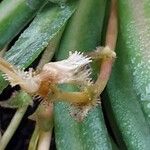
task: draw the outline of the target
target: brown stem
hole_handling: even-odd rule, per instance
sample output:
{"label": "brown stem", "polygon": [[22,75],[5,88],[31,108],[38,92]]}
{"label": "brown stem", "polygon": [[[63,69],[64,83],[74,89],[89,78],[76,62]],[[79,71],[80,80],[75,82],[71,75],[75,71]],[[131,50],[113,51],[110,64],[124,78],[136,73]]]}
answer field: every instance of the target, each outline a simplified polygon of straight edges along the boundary
{"label": "brown stem", "polygon": [[113,61],[112,59],[107,59],[109,60],[105,60],[101,65],[100,72],[100,74],[95,84],[95,92],[97,95],[98,96],[101,94],[105,87],[109,79],[111,73]]}
{"label": "brown stem", "polygon": [[90,99],[90,95],[87,94],[87,92],[68,92],[60,91],[56,94],[57,96],[58,97],[54,99],[56,100],[60,100],[64,101],[62,100],[76,104],[80,104],[78,103],[83,104],[88,103]]}
{"label": "brown stem", "polygon": [[[117,37],[118,31],[117,14],[117,0],[112,0],[111,3],[111,8],[110,15],[108,23],[108,29],[107,29],[105,45],[109,47],[110,49],[110,50],[114,51],[114,50],[116,46]],[[109,57],[105,58],[105,57],[101,59],[101,64],[100,73],[98,78],[96,82],[95,83],[95,91],[98,97],[101,94],[105,87],[109,79],[111,73],[112,67],[114,60],[114,58],[113,57]]]}
{"label": "brown stem", "polygon": [[118,27],[117,12],[117,0],[112,0],[111,3],[111,8],[109,20],[108,25],[106,36],[105,45],[107,46],[112,50],[114,50],[116,46],[117,37],[118,31]]}
{"label": "brown stem", "polygon": [[24,107],[20,108],[16,111],[16,112],[9,125],[7,129],[2,137],[0,141],[0,150],[5,150],[6,147],[9,142],[14,134],[20,123],[27,109],[27,106]]}

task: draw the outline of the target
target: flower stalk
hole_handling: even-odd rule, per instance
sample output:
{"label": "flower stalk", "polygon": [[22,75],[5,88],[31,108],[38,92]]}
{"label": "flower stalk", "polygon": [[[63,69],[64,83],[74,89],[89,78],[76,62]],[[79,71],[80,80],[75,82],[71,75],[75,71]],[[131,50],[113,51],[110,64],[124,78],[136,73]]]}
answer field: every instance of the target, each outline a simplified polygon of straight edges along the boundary
{"label": "flower stalk", "polygon": [[101,66],[99,75],[97,80],[94,86],[95,86],[95,91],[97,94],[98,97],[102,92],[106,86],[107,83],[109,79],[111,72],[113,63],[115,58],[116,58],[116,54],[115,54],[114,50],[116,46],[117,36],[118,32],[118,28],[117,11],[117,0],[111,0],[111,7],[107,30],[105,43],[106,47],[101,51],[105,52],[102,54],[106,54],[101,58]]}
{"label": "flower stalk", "polygon": [[5,150],[6,147],[10,140],[14,134],[20,123],[27,109],[27,106],[23,106],[25,107],[19,108],[18,109],[15,114],[10,123],[7,129],[2,137],[0,141],[0,150]]}
{"label": "flower stalk", "polygon": [[36,122],[35,128],[34,132],[30,141],[29,148],[29,150],[49,150],[52,133],[53,127],[53,104],[50,102],[44,101],[43,103],[42,101],[35,113],[31,116]]}

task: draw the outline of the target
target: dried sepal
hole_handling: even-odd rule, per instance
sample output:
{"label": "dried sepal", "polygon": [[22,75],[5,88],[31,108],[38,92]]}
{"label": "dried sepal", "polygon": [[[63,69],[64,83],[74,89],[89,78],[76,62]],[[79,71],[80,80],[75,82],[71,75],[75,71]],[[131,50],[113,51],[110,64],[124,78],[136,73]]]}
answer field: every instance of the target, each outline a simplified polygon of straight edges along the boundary
{"label": "dried sepal", "polygon": [[52,78],[54,78],[51,80],[59,84],[66,83],[86,83],[91,83],[88,81],[91,81],[90,75],[91,73],[91,69],[87,67],[91,61],[92,61],[90,57],[84,56],[83,53],[82,53],[75,51],[73,54],[71,51],[68,58],[61,61],[55,62],[51,62],[47,64],[45,64],[42,70],[42,71],[47,73]]}
{"label": "dried sepal", "polygon": [[24,71],[24,69],[20,69],[19,66],[16,70],[16,68],[13,68],[13,74],[8,73],[4,73],[6,74],[4,75],[6,80],[8,80],[10,82],[11,86],[20,85],[22,89],[28,92],[29,93],[33,93],[37,91],[39,87],[39,83],[35,76],[32,68],[29,68],[29,71]]}
{"label": "dried sepal", "polygon": [[110,46],[107,46],[103,47],[97,47],[95,51],[90,53],[89,56],[93,59],[100,59],[98,60],[109,58],[116,58],[116,53],[112,50],[108,47]]}
{"label": "dried sepal", "polygon": [[20,85],[22,89],[28,92],[28,93],[32,93],[36,92],[39,87],[39,82],[37,78],[35,78],[35,75],[32,69],[29,69],[29,71],[24,71],[24,69],[20,69],[19,67],[17,68],[2,58],[0,58],[0,69],[3,73],[3,77],[10,82],[11,86]]}
{"label": "dried sepal", "polygon": [[85,105],[71,105],[70,110],[70,114],[74,119],[75,117],[75,120],[79,121],[79,122],[84,120],[88,114],[91,109],[97,106],[100,102],[100,100],[98,99],[94,99],[89,103],[88,103]]}
{"label": "dried sepal", "polygon": [[107,46],[105,47],[101,48],[103,47],[97,47],[96,51],[94,52],[97,53],[99,58],[101,59],[110,58],[116,58],[116,53]]}

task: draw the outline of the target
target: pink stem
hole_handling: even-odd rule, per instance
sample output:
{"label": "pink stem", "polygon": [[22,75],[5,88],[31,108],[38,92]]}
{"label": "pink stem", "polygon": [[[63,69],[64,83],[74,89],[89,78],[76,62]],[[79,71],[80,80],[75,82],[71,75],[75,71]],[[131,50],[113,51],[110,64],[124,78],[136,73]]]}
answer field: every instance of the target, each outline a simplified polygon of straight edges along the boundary
{"label": "pink stem", "polygon": [[[112,0],[111,3],[111,8],[110,15],[109,19],[107,32],[106,35],[106,40],[105,45],[109,47],[112,50],[114,50],[116,46],[117,37],[118,31],[117,14],[117,0]],[[111,58],[106,58],[102,59],[101,65],[100,72],[99,76],[95,84],[95,89],[98,97],[100,95],[106,86],[107,83],[109,79],[111,73],[112,67],[114,60],[114,58],[109,57]]]}

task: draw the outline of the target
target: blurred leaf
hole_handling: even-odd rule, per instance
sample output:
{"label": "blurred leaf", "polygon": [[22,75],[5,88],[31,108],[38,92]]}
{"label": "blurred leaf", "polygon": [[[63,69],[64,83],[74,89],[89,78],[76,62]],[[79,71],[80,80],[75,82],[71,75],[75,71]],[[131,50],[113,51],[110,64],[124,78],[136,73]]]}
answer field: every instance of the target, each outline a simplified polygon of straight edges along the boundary
{"label": "blurred leaf", "polygon": [[15,92],[12,97],[8,100],[6,101],[0,102],[0,104],[2,107],[15,108],[20,108],[26,106],[34,104],[33,103],[32,99],[26,92],[22,91],[18,92]]}
{"label": "blurred leaf", "polygon": [[25,26],[29,21],[31,21],[36,14],[39,9],[44,5],[46,0],[3,0],[1,4],[0,5],[0,42],[0,49],[1,49],[13,39]]}

